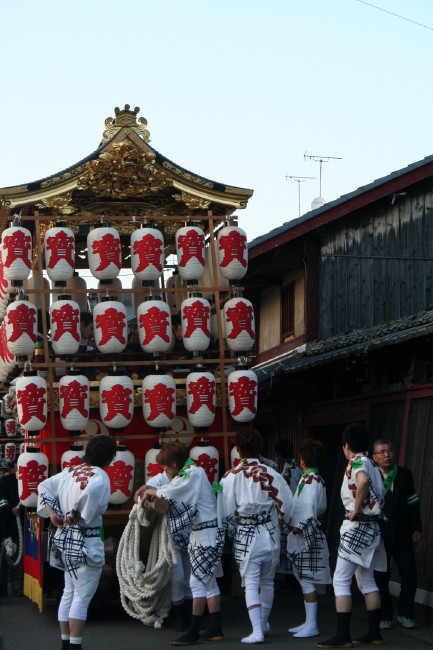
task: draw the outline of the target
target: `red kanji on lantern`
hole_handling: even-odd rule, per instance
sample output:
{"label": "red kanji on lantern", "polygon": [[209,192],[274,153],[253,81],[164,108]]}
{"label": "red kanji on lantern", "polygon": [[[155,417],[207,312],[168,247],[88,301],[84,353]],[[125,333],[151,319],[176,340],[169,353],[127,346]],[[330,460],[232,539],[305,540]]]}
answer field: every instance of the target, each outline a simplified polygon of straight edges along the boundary
{"label": "red kanji on lantern", "polygon": [[63,399],[63,408],[61,412],[61,417],[66,418],[72,410],[76,409],[85,418],[87,418],[90,412],[85,407],[89,389],[88,385],[83,385],[75,379],[68,384],[62,385],[60,387],[60,398]]}
{"label": "red kanji on lantern", "polygon": [[245,258],[246,243],[245,236],[237,230],[233,229],[226,235],[221,236],[219,239],[219,249],[223,251],[224,256],[220,264],[221,267],[227,267],[233,260],[237,260],[243,267],[247,268],[247,262]]}
{"label": "red kanji on lantern", "polygon": [[116,237],[111,233],[106,233],[101,239],[93,241],[92,246],[92,253],[100,255],[100,261],[99,266],[94,270],[98,271],[102,271],[109,267],[110,263],[112,263],[117,266],[120,271],[121,265],[121,248],[120,239]]}
{"label": "red kanji on lantern", "polygon": [[104,418],[104,421],[109,421],[119,414],[129,420],[131,416],[130,413],[130,406],[132,402],[132,390],[116,383],[110,390],[103,390],[101,394],[101,402],[107,405],[107,413]]}
{"label": "red kanji on lantern", "polygon": [[142,271],[152,264],[158,271],[162,272],[163,268],[161,262],[161,257],[163,246],[163,241],[160,239],[150,234],[148,234],[133,243],[133,254],[139,255],[139,263],[135,271],[137,273]]}
{"label": "red kanji on lantern", "polygon": [[170,316],[168,312],[161,310],[157,307],[152,307],[139,316],[139,325],[143,330],[145,334],[145,337],[141,345],[146,345],[150,343],[155,336],[160,336],[161,339],[167,343],[170,343],[169,329],[171,325],[170,322]]}
{"label": "red kanji on lantern", "polygon": [[35,309],[33,306],[29,308],[25,301],[20,301],[20,304],[15,309],[8,311],[8,324],[12,325],[13,330],[8,339],[9,343],[17,341],[23,334],[27,334],[32,341],[36,343],[36,335],[34,329],[34,325],[36,322],[36,316]]}
{"label": "red kanji on lantern", "polygon": [[191,258],[196,258],[200,264],[205,265],[205,261],[203,255],[205,238],[204,240],[204,234],[194,229],[190,229],[184,234],[179,236],[177,242],[178,248],[182,249],[182,254],[179,263],[180,266],[185,266]]}
{"label": "red kanji on lantern", "polygon": [[79,322],[79,309],[74,308],[71,302],[65,302],[60,309],[52,309],[51,316],[52,324],[56,325],[55,333],[52,341],[58,341],[64,334],[69,333],[76,341],[80,342],[80,337],[77,325]]}
{"label": "red kanji on lantern", "polygon": [[240,376],[237,381],[231,382],[229,393],[234,399],[234,407],[231,414],[235,416],[241,413],[245,408],[250,410],[254,415],[256,412],[256,408],[257,382],[246,376]]}
{"label": "red kanji on lantern", "polygon": [[10,419],[11,420],[6,420],[5,425],[6,434],[10,436],[15,434],[16,430],[16,424],[14,420]]}
{"label": "red kanji on lantern", "polygon": [[92,468],[87,465],[83,463],[77,466],[71,466],[68,471],[71,472],[77,483],[80,483],[80,489],[84,490],[88,483],[89,478],[95,474]]}
{"label": "red kanji on lantern", "polygon": [[45,244],[47,250],[51,252],[49,263],[47,268],[52,269],[61,261],[63,260],[69,264],[73,270],[74,266],[73,254],[75,249],[75,244],[74,237],[69,235],[65,230],[59,229],[55,235],[47,237]]}
{"label": "red kanji on lantern", "polygon": [[197,300],[190,305],[183,308],[182,313],[182,318],[186,320],[187,324],[184,336],[189,339],[196,329],[201,329],[205,335],[205,336],[210,337],[210,332],[208,328],[210,312],[210,307],[200,300]]}
{"label": "red kanji on lantern", "polygon": [[147,474],[148,478],[151,477],[155,476],[163,472],[165,470],[164,469],[163,465],[156,463],[149,463],[147,466]]}
{"label": "red kanji on lantern", "polygon": [[110,480],[111,495],[118,490],[122,492],[127,496],[130,494],[129,485],[132,478],[133,467],[120,460],[116,460],[114,463],[104,468]]}
{"label": "red kanji on lantern", "polygon": [[48,466],[40,464],[37,460],[30,460],[27,464],[19,466],[18,471],[18,477],[22,482],[22,491],[20,496],[20,500],[23,501],[28,498],[32,494],[36,494],[38,485],[45,479],[45,473]]}
{"label": "red kanji on lantern", "polygon": [[17,390],[17,399],[20,403],[22,410],[22,416],[20,422],[21,425],[25,425],[34,417],[38,418],[41,422],[45,422],[46,416],[44,412],[46,401],[46,391],[44,387],[40,387],[33,383],[26,384],[25,390]]}
{"label": "red kanji on lantern", "polygon": [[190,414],[194,414],[204,405],[206,405],[212,413],[215,413],[214,397],[215,393],[215,383],[211,381],[206,377],[202,376],[196,381],[190,381],[188,385],[188,394],[192,396],[193,402],[189,410]]}
{"label": "red kanji on lantern", "polygon": [[208,454],[203,453],[198,456],[194,461],[195,464],[203,468],[207,475],[210,482],[213,483],[215,479],[218,469],[217,465],[219,459],[210,457]]}
{"label": "red kanji on lantern", "polygon": [[173,415],[172,407],[175,400],[175,389],[168,387],[162,383],[158,383],[153,388],[145,390],[144,396],[146,401],[150,407],[150,413],[146,419],[152,421],[160,415],[165,414],[168,418],[172,419]]}
{"label": "red kanji on lantern", "polygon": [[100,328],[101,330],[101,338],[97,345],[100,346],[107,344],[111,338],[116,338],[121,344],[126,344],[126,339],[124,335],[124,330],[126,322],[126,314],[113,308],[108,308],[105,312],[96,316],[95,321],[95,327]]}
{"label": "red kanji on lantern", "polygon": [[231,339],[235,339],[243,332],[247,332],[252,339],[256,338],[253,330],[254,312],[252,305],[249,304],[242,300],[239,300],[236,305],[227,309],[226,318],[228,323],[232,323],[232,330],[227,338]]}
{"label": "red kanji on lantern", "polygon": [[29,253],[31,246],[31,237],[23,230],[19,228],[14,228],[13,234],[4,237],[2,241],[4,251],[5,249],[7,253],[6,261],[3,257],[3,262],[5,267],[10,267],[14,261],[21,258],[25,265],[30,269],[31,265]]}

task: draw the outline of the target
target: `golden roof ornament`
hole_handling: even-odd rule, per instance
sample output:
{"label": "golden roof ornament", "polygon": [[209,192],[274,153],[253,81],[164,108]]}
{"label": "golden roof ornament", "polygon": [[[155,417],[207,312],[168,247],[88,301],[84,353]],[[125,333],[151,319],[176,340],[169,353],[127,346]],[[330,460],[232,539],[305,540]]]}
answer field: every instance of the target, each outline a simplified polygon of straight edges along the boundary
{"label": "golden roof ornament", "polygon": [[206,200],[186,192],[182,191],[181,194],[173,194],[173,198],[180,202],[184,203],[190,210],[208,209],[210,205],[210,200]]}
{"label": "golden roof ornament", "polygon": [[141,116],[138,120],[138,124],[136,117],[140,110],[138,106],[132,111],[129,104],[125,104],[124,110],[120,110],[118,106],[114,110],[115,114],[115,118],[108,117],[105,121],[105,131],[103,132],[101,144],[109,140],[123,128],[126,127],[130,128],[146,142],[150,142],[150,132],[146,129],[147,125],[147,120]]}

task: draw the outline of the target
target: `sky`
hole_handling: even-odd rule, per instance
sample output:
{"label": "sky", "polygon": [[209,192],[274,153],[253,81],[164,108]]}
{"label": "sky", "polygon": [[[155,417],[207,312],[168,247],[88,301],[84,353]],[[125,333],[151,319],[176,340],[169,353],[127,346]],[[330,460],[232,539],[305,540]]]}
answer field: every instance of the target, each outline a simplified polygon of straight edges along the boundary
{"label": "sky", "polygon": [[[322,166],[322,195],[328,202],[433,153],[432,132],[433,87],[431,73],[433,38],[433,2],[426,0],[318,0],[131,0],[125,3],[108,0],[75,0],[71,3],[48,0],[23,0],[0,4],[2,35],[0,45],[0,188],[30,182],[55,173],[81,160],[98,147],[107,117],[114,117],[114,107],[140,106],[139,116],[147,118],[152,147],[184,168],[215,181],[255,190],[246,209],[236,213],[250,240],[299,216],[298,189],[301,193],[300,215],[310,211],[312,199],[319,196],[319,164],[303,156],[333,157]],[[299,184],[285,176],[316,177]],[[405,20],[386,12],[400,14]]]}

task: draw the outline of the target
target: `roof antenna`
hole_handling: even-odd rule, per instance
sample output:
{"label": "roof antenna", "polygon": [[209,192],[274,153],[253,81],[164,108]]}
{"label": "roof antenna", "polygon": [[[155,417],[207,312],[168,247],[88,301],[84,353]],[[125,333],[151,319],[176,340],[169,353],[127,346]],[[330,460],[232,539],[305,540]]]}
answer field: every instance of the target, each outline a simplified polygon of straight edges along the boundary
{"label": "roof antenna", "polygon": [[300,217],[301,212],[300,203],[300,186],[301,182],[305,182],[307,180],[311,179],[315,179],[315,177],[299,176],[288,175],[287,172],[285,177],[287,181],[288,180],[290,179],[296,181],[298,184],[298,216]]}
{"label": "roof antenna", "polygon": [[307,151],[304,154],[304,161],[311,160],[314,162],[319,162],[319,197],[315,199],[312,204],[313,209],[319,207],[325,203],[325,201],[322,197],[322,166],[323,164],[335,159],[341,160],[343,158],[334,156],[312,155],[307,155]]}

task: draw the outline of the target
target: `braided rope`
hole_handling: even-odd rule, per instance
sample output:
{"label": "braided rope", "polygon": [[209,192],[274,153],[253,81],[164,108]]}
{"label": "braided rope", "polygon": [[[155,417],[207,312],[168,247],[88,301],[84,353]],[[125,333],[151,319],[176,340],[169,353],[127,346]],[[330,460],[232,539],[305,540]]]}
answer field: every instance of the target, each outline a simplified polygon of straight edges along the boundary
{"label": "braided rope", "polygon": [[[23,553],[23,533],[22,526],[19,514],[16,514],[16,521],[18,533],[18,553],[15,559],[13,561],[12,556],[15,551],[15,549],[12,548],[16,546],[11,537],[4,539],[1,545],[0,562],[3,555],[3,553],[9,566],[14,567],[18,566],[22,559]],[[13,553],[9,554],[8,547],[12,550],[13,549]]]}
{"label": "braided rope", "polygon": [[129,519],[120,540],[116,560],[116,569],[119,582],[122,606],[130,616],[141,621],[145,625],[160,628],[164,619],[168,616],[171,607],[170,594],[170,584],[171,570],[176,564],[176,555],[166,517],[161,515],[156,515],[155,525],[151,542],[146,567],[140,559],[140,526],[149,527],[150,523],[141,504],[135,504],[130,512]]}

